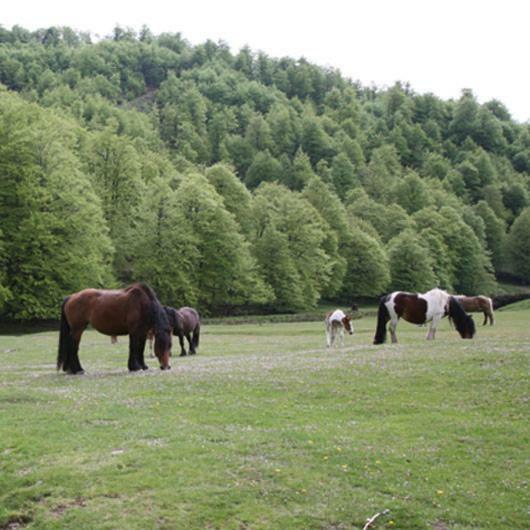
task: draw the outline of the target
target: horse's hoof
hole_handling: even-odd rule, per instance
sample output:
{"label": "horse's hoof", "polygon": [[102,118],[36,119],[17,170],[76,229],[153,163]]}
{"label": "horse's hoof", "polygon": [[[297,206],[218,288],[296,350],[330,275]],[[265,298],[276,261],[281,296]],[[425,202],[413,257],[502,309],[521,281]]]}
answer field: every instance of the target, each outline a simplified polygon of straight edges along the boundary
{"label": "horse's hoof", "polygon": [[171,366],[169,365],[165,367],[164,366],[160,366],[160,369],[163,370],[170,370],[171,368]]}
{"label": "horse's hoof", "polygon": [[188,355],[186,354],[188,353],[184,352],[180,354],[180,357],[184,357]]}
{"label": "horse's hoof", "polygon": [[146,365],[143,365],[142,368],[142,370],[147,370],[150,368]]}
{"label": "horse's hoof", "polygon": [[189,355],[196,355],[196,353],[194,350],[192,353],[191,351]]}

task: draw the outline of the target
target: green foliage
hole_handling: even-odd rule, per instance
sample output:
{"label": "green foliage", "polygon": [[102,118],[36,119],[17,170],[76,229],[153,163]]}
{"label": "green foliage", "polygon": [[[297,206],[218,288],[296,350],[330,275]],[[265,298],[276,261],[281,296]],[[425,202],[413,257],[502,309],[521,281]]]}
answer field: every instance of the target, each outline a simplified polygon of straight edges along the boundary
{"label": "green foliage", "polygon": [[372,199],[360,188],[349,194],[347,201],[347,208],[349,213],[364,220],[369,222],[377,231],[381,238],[385,243],[404,230],[412,228],[414,223],[408,214],[400,205],[396,204],[384,205]]}
{"label": "green foliage", "polygon": [[258,186],[261,182],[274,181],[282,181],[284,174],[282,167],[279,161],[272,156],[268,150],[263,152],[258,152],[254,158],[246,174],[245,183],[248,187],[252,189]]}
{"label": "green foliage", "polygon": [[526,207],[516,219],[513,224],[508,235],[507,248],[513,273],[527,282],[530,278],[530,209]]}
{"label": "green foliage", "polygon": [[430,199],[428,187],[422,179],[415,173],[411,172],[406,175],[396,183],[393,189],[393,197],[396,203],[400,205],[408,214],[411,214],[430,205]]}
{"label": "green foliage", "polygon": [[267,302],[270,298],[270,293],[258,274],[255,261],[251,254],[250,247],[233,216],[224,207],[223,199],[203,176],[197,174],[185,175],[176,191],[176,206],[183,214],[194,238],[197,260],[193,263],[194,273],[193,284],[198,293],[197,304],[201,307],[218,310],[249,303],[259,304]]}
{"label": "green foliage", "polygon": [[252,203],[252,195],[244,185],[235,175],[228,166],[222,164],[218,164],[206,170],[206,176],[209,182],[223,199],[225,208],[233,214],[243,232],[247,234],[252,230],[252,217],[251,213]]}
{"label": "green foliage", "polygon": [[474,207],[474,211],[480,216],[484,223],[485,233],[486,245],[491,254],[492,262],[496,270],[501,270],[504,263],[504,247],[506,235],[506,224],[503,220],[498,218],[495,213],[485,201],[479,201]]}
{"label": "green foliage", "polygon": [[[301,194],[290,191],[282,185],[263,183],[256,192],[254,204],[254,217],[256,225],[254,244],[258,243],[263,236],[267,227],[271,227],[269,234],[268,246],[276,239],[275,230],[283,234],[281,241],[287,242],[289,256],[299,278],[297,287],[302,293],[304,304],[308,307],[313,306],[318,300],[324,288],[329,282],[331,271],[331,261],[325,247],[326,238],[329,233],[327,224],[315,208]],[[261,270],[268,268],[268,258],[266,254],[259,253]],[[272,285],[275,295],[279,297],[279,286]],[[281,247],[279,252],[285,253],[285,244],[280,242]]]}
{"label": "green foliage", "polygon": [[425,292],[436,286],[436,277],[432,267],[432,262],[428,248],[422,244],[422,241],[413,231],[407,230],[402,232],[391,240],[388,245],[389,267],[390,268],[391,280],[390,288],[394,291]]}
{"label": "green foliage", "polygon": [[179,307],[185,305],[195,306],[201,296],[197,275],[197,265],[200,260],[198,235],[193,231],[192,224],[180,207],[178,199],[178,191],[172,190],[164,181],[157,179],[150,184],[142,199],[132,240],[132,256],[132,276],[139,281],[145,281],[153,287],[158,297],[168,305]]}
{"label": "green foliage", "polygon": [[356,297],[375,297],[381,294],[388,288],[390,280],[388,257],[382,245],[375,239],[360,229],[353,226],[350,231],[343,253],[346,259],[347,267],[343,283],[342,298],[351,300]]}
{"label": "green foliage", "polygon": [[463,220],[457,211],[449,207],[443,207],[438,211],[433,208],[426,208],[414,214],[414,220],[421,231],[429,229],[443,241],[442,252],[446,249],[450,264],[442,265],[443,279],[457,291],[465,294],[492,293],[495,284],[489,258],[485,253],[481,243],[473,231]]}
{"label": "green foliage", "polygon": [[127,274],[128,264],[130,260],[131,228],[138,213],[141,198],[145,190],[145,184],[142,178],[140,160],[138,154],[131,141],[127,138],[116,135],[112,128],[108,127],[100,132],[92,133],[87,139],[85,156],[87,171],[91,177],[93,185],[101,200],[106,221],[110,229],[110,234],[115,246],[115,269],[119,277],[129,281]]}
{"label": "green foliage", "polygon": [[7,299],[6,314],[13,318],[33,319],[57,316],[63,294],[89,286],[112,285],[112,274],[110,266],[113,250],[99,199],[94,192],[90,181],[82,171],[75,149],[78,131],[74,124],[23,102],[17,97],[0,92],[0,210],[3,229],[2,261],[4,276],[0,291],[3,301]]}

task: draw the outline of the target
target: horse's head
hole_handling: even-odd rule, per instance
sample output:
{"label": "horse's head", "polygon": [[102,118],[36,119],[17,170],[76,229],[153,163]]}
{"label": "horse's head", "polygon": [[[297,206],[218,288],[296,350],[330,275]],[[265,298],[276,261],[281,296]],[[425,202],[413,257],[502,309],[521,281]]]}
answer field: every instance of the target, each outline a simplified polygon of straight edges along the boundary
{"label": "horse's head", "polygon": [[455,297],[451,296],[449,299],[447,310],[450,320],[452,320],[458,332],[463,339],[471,339],[474,337],[476,330],[474,321],[471,315],[467,314],[464,310],[461,305]]}
{"label": "horse's head", "polygon": [[467,314],[466,313],[466,317],[464,321],[464,326],[463,324],[462,329],[458,329],[460,334],[463,339],[471,339],[474,337],[476,330],[474,321],[471,315]]}
{"label": "horse's head", "polygon": [[351,318],[349,315],[345,315],[342,321],[344,328],[350,335],[353,335],[353,328],[351,322],[352,319]]}
{"label": "horse's head", "polygon": [[171,330],[168,326],[167,328],[161,329],[156,330],[154,335],[155,339],[154,344],[154,352],[160,363],[160,368],[164,370],[172,368],[169,364],[169,359],[171,352],[172,343],[171,334]]}

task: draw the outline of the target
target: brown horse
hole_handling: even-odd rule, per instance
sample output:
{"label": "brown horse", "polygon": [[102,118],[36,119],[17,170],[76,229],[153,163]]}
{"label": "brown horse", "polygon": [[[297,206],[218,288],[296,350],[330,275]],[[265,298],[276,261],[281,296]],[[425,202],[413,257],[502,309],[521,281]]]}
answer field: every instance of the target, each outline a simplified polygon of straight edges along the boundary
{"label": "brown horse", "polygon": [[180,356],[186,356],[187,354],[184,344],[184,336],[187,339],[189,347],[189,355],[194,355],[199,345],[200,331],[200,318],[199,314],[194,308],[188,307],[182,307],[177,310],[171,307],[163,306],[166,312],[171,326],[173,329],[173,334],[179,337],[179,341],[181,348],[181,352]]}
{"label": "brown horse", "polygon": [[484,312],[484,320],[483,325],[486,325],[489,320],[490,325],[494,325],[494,320],[493,303],[491,298],[482,295],[476,296],[471,296],[457,295],[455,297],[461,305],[465,311],[472,312]]}
{"label": "brown horse", "polygon": [[85,289],[66,297],[62,306],[57,368],[72,374],[84,373],[79,360],[78,351],[82,334],[88,324],[101,333],[112,336],[129,334],[129,349],[128,370],[135,371],[148,368],[144,360],[144,351],[148,330],[153,329],[155,337],[155,353],[159,360],[161,369],[168,369],[171,346],[171,330],[167,315],[152,289],[148,285],[137,283],[124,289],[114,290]]}

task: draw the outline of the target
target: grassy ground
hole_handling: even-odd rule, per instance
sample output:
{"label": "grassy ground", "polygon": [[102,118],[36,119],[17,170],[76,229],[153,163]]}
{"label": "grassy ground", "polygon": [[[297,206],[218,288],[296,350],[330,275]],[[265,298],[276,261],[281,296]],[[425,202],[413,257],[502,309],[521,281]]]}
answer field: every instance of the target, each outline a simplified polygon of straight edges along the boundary
{"label": "grassy ground", "polygon": [[90,331],[83,338],[80,356],[86,376],[67,376],[55,372],[57,332],[0,336],[0,528],[121,529],[347,529],[362,528],[367,518],[384,509],[391,511],[375,521],[373,528],[431,529],[519,529],[528,527],[528,374],[530,309],[523,309],[497,312],[495,327],[479,327],[477,339],[463,342],[444,321],[434,343],[423,340],[426,330],[403,322],[398,326],[399,345],[371,346],[376,319],[368,317],[355,321],[356,334],[346,339],[346,348],[325,351],[322,322],[205,325],[198,357],[173,359],[173,370],[162,373],[150,359],[151,371],[137,375],[126,372],[127,340],[111,346],[109,338]]}

